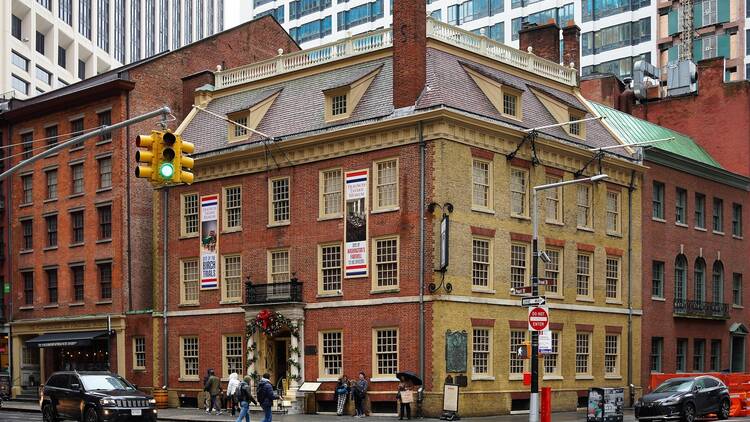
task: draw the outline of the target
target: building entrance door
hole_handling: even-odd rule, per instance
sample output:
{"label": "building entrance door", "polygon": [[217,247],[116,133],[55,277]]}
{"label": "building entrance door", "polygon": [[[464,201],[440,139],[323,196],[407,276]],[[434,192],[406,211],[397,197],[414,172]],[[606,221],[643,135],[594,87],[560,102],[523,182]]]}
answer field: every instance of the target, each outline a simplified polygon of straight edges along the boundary
{"label": "building entrance door", "polygon": [[275,359],[274,366],[274,373],[272,374],[274,385],[280,388],[279,380],[287,378],[289,354],[288,339],[284,339],[276,339],[274,342],[274,355]]}

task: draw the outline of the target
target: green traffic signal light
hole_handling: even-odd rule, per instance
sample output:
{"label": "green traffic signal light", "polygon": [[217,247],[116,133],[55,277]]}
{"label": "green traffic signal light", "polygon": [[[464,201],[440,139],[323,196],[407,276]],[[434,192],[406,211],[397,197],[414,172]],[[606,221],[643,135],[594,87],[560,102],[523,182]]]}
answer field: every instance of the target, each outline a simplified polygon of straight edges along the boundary
{"label": "green traffic signal light", "polygon": [[165,180],[171,180],[174,174],[174,166],[170,163],[164,163],[160,166],[159,170],[160,176]]}

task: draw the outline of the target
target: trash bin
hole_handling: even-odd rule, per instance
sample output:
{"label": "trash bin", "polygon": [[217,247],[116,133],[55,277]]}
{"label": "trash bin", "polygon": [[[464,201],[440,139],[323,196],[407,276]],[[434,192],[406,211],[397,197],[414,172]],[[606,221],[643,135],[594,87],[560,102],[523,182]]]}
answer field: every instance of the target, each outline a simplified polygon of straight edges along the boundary
{"label": "trash bin", "polygon": [[624,393],[624,388],[590,388],[588,396],[587,417],[587,422],[623,422]]}

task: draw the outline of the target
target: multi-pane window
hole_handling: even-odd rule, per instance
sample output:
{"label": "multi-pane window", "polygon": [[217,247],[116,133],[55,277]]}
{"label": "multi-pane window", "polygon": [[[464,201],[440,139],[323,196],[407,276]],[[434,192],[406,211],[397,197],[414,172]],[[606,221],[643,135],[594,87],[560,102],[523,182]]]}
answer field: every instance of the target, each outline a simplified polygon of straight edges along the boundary
{"label": "multi-pane window", "polygon": [[341,331],[334,331],[330,332],[325,332],[321,333],[322,367],[322,376],[339,376],[342,374],[343,362],[343,335]]}
{"label": "multi-pane window", "polygon": [[695,197],[695,228],[705,228],[705,195],[696,192]]}
{"label": "multi-pane window", "polygon": [[109,0],[98,0],[97,21],[97,45],[105,51],[109,52]]}
{"label": "multi-pane window", "polygon": [[320,175],[321,204],[320,217],[336,217],[341,215],[343,202],[342,195],[343,186],[342,179],[342,173],[341,169],[334,169],[332,170],[322,171]]}
{"label": "multi-pane window", "polygon": [[21,177],[22,181],[22,204],[31,204],[33,201],[33,175],[26,175]]}
{"label": "multi-pane window", "polygon": [[562,259],[563,253],[561,249],[547,248],[546,253],[550,261],[545,263],[545,272],[544,277],[550,281],[546,286],[546,293],[553,295],[562,294],[563,290],[562,286],[563,278],[561,273],[563,268],[562,263]]}
{"label": "multi-pane window", "polygon": [[[160,0],[160,4],[159,9],[161,11],[159,14],[160,25],[159,26],[159,48],[158,52],[162,52],[168,50],[169,30],[169,26],[168,21],[169,17],[168,6],[168,0]],[[212,6],[214,2],[209,2],[209,10]]]}
{"label": "multi-pane window", "polygon": [[47,279],[47,288],[48,298],[47,302],[50,304],[54,304],[58,302],[58,284],[57,269],[47,269],[45,271]]}
{"label": "multi-pane window", "polygon": [[24,71],[28,72],[30,60],[15,51],[11,51],[11,63]]}
{"label": "multi-pane window", "polygon": [[711,349],[710,362],[710,366],[709,370],[713,372],[717,372],[721,370],[720,365],[721,367],[721,340],[711,340]]}
{"label": "multi-pane window", "polygon": [[[74,138],[83,134],[85,129],[83,117],[70,121],[70,139]],[[85,79],[85,62],[79,60],[79,79]],[[70,146],[71,150],[74,149],[83,147],[83,141],[74,144]],[[84,72],[82,75],[82,68]]]}
{"label": "multi-pane window", "polygon": [[621,260],[617,257],[608,257],[606,258],[605,291],[606,299],[611,300],[619,300],[620,296],[620,276],[621,272],[620,267]]}
{"label": "multi-pane window", "polygon": [[34,277],[32,271],[26,271],[22,273],[24,285],[24,305],[34,305]]}
{"label": "multi-pane window", "polygon": [[580,183],[577,187],[576,203],[577,209],[577,226],[581,228],[591,228],[592,223],[591,200],[592,202],[591,187]]}
{"label": "multi-pane window", "polygon": [[376,363],[375,374],[380,375],[395,375],[398,371],[398,331],[393,327],[388,329],[379,329],[375,330],[375,359]]}
{"label": "multi-pane window", "polygon": [[181,368],[181,376],[185,378],[193,378],[197,379],[199,376],[199,342],[197,337],[182,337],[181,346],[182,363]]}
{"label": "multi-pane window", "polygon": [[189,44],[193,42],[193,19],[192,0],[185,2],[184,25],[184,45]]}
{"label": "multi-pane window", "polygon": [[526,340],[526,331],[518,330],[510,330],[510,337],[509,370],[509,374],[522,374],[524,371],[524,365],[525,361],[522,357],[518,356],[518,349],[523,345]]}
{"label": "multi-pane window", "polygon": [[705,339],[694,339],[693,366],[693,370],[697,372],[701,372],[704,370],[705,354]]}
{"label": "multi-pane window", "polygon": [[226,377],[229,374],[236,373],[240,374],[243,373],[243,339],[241,335],[228,335],[224,337],[224,373]]}
{"label": "multi-pane window", "polygon": [[508,93],[503,93],[503,114],[511,116],[517,117],[517,110],[518,96]]}
{"label": "multi-pane window", "polygon": [[112,157],[106,157],[98,160],[99,170],[99,188],[102,189],[110,188],[112,185]]}
{"label": "multi-pane window", "polygon": [[182,196],[182,235],[185,236],[198,234],[198,210],[199,212],[198,198],[198,194],[187,194]]}
{"label": "multi-pane window", "polygon": [[172,49],[174,50],[178,49],[181,45],[181,9],[182,1],[172,1]]}
{"label": "multi-pane window", "polygon": [[742,205],[733,202],[732,209],[732,232],[733,236],[742,237],[743,230],[742,229]]}
{"label": "multi-pane window", "polygon": [[742,297],[742,274],[738,273],[733,273],[732,289],[733,305],[742,306],[743,302]]}
{"label": "multi-pane window", "polygon": [[[110,126],[112,122],[111,121],[111,110],[107,110],[97,114],[99,126],[101,127]],[[104,142],[108,141],[112,139],[112,132],[108,132],[100,136],[100,142]]]}
{"label": "multi-pane window", "polygon": [[32,157],[33,153],[33,132],[28,132],[21,135],[21,140],[23,153],[22,157],[24,160]]}
{"label": "multi-pane window", "polygon": [[569,114],[568,118],[570,123],[568,125],[568,130],[571,135],[577,136],[581,136],[581,122],[577,122],[583,118],[579,115]]}
{"label": "multi-pane window", "polygon": [[389,159],[391,160],[380,161],[375,164],[376,173],[375,178],[376,184],[375,209],[393,208],[398,206],[398,159]]}
{"label": "multi-pane window", "polygon": [[223,285],[225,292],[225,300],[240,300],[242,291],[241,272],[241,255],[223,256]]}
{"label": "multi-pane window", "polygon": [[489,288],[491,276],[490,273],[490,261],[491,247],[489,239],[473,238],[472,241],[472,287]]}
{"label": "multi-pane window", "polygon": [[78,32],[86,38],[91,39],[92,22],[92,18],[91,13],[92,9],[91,0],[79,0]]}
{"label": "multi-pane window", "polygon": [[134,356],[133,363],[134,369],[145,369],[146,365],[146,341],[145,337],[140,336],[138,337],[133,337],[133,350]]}
{"label": "multi-pane window", "polygon": [[684,255],[679,255],[675,261],[675,300],[682,300],[686,299],[687,294],[687,261]]}
{"label": "multi-pane window", "polygon": [[576,282],[576,292],[578,297],[590,297],[592,293],[591,288],[591,275],[592,271],[591,264],[592,258],[591,254],[583,253],[578,253],[576,264],[577,273]]}
{"label": "multi-pane window", "polygon": [[[131,0],[131,13],[130,18],[131,22],[130,33],[130,62],[134,62],[140,60],[141,56],[141,41],[142,37],[141,26],[141,18],[142,14],[141,7],[141,0]],[[192,1],[192,0],[186,3],[188,6]]]}
{"label": "multi-pane window", "polygon": [[27,81],[20,77],[15,74],[11,74],[11,85],[13,89],[23,94],[28,95],[29,93],[29,89],[30,85]]}
{"label": "multi-pane window", "polygon": [[47,188],[46,199],[56,199],[58,194],[57,190],[58,182],[58,174],[57,170],[50,170],[46,172],[45,171]]}
{"label": "multi-pane window", "polygon": [[705,261],[701,258],[697,258],[695,262],[694,269],[694,299],[699,302],[703,302],[705,299],[705,274],[706,270],[705,265]]}
{"label": "multi-pane window", "polygon": [[[114,0],[114,58],[121,63],[125,63],[125,39],[126,25],[125,20],[126,16],[125,5],[125,0]],[[162,14],[167,16],[166,9],[161,9],[166,12]],[[176,4],[180,4],[180,2],[173,2]]]}
{"label": "multi-pane window", "polygon": [[98,267],[100,290],[100,295],[101,299],[112,299],[112,263],[102,263],[97,265]]}
{"label": "multi-pane window", "polygon": [[605,375],[619,375],[620,369],[619,360],[620,362],[620,335],[607,334],[605,337],[604,362],[605,366]]}
{"label": "multi-pane window", "polygon": [[183,304],[193,304],[198,303],[199,297],[199,269],[198,260],[186,260],[181,262],[181,273],[182,277],[181,302]]}
{"label": "multi-pane window", "polygon": [[71,241],[72,244],[78,244],[84,242],[84,214],[83,210],[79,210],[70,213],[72,234]]}
{"label": "multi-pane window", "polygon": [[664,298],[664,262],[658,261],[652,261],[652,297],[659,298]]}
{"label": "multi-pane window", "polygon": [[57,246],[58,242],[57,236],[58,228],[58,222],[57,215],[50,215],[45,217],[46,226],[47,232],[47,238],[46,247],[51,248]]}
{"label": "multi-pane window", "polygon": [[549,352],[544,355],[544,370],[546,375],[560,375],[560,368],[559,364],[560,362],[559,355],[560,335],[560,331],[551,331],[551,348]]}
{"label": "multi-pane window", "polygon": [[723,233],[723,200],[718,198],[713,198],[713,231],[716,232]]}
{"label": "multi-pane window", "polygon": [[279,178],[270,180],[271,190],[270,194],[271,200],[271,208],[270,223],[286,223],[290,221],[290,178]]}
{"label": "multi-pane window", "polygon": [[475,375],[479,374],[486,375],[490,374],[491,366],[491,337],[490,330],[486,328],[474,328],[472,338],[472,370]]}
{"label": "multi-pane window", "polygon": [[473,162],[473,169],[472,176],[473,186],[472,205],[484,208],[491,208],[490,204],[491,198],[491,178],[490,163],[486,161],[474,159]]}
{"label": "multi-pane window", "polygon": [[375,239],[375,265],[376,275],[375,288],[390,288],[398,286],[399,279],[398,240],[397,236],[389,238]]}
{"label": "multi-pane window", "polygon": [[22,230],[22,250],[29,250],[33,249],[33,219],[21,220]]}
{"label": "multi-pane window", "polygon": [[341,257],[342,253],[340,244],[335,244],[333,245],[324,245],[320,247],[321,290],[325,292],[335,292],[342,289],[342,262]]}
{"label": "multi-pane window", "polygon": [[247,123],[248,118],[245,114],[244,116],[236,117],[233,119],[235,123],[232,126],[234,130],[234,138],[239,138],[244,137],[248,134]]}
{"label": "multi-pane window", "polygon": [[84,266],[72,266],[71,269],[72,276],[73,294],[73,302],[83,302],[84,298]]}
{"label": "multi-pane window", "polygon": [[664,220],[664,197],[665,187],[663,183],[659,182],[653,182],[652,197],[652,218]]}
{"label": "multi-pane window", "polygon": [[[155,3],[156,0],[145,0],[145,28],[155,28],[155,20],[156,16]],[[145,30],[145,52],[144,57],[150,57],[154,55],[155,49],[155,38],[156,36],[155,31],[149,30]],[[163,10],[166,12],[166,9]]]}
{"label": "multi-pane window", "polygon": [[104,240],[111,239],[112,235],[111,207],[111,205],[106,205],[104,206],[99,206],[97,209],[99,224],[98,236],[98,240]]}
{"label": "multi-pane window", "polygon": [[78,163],[80,164],[75,164],[71,166],[72,181],[72,194],[78,194],[83,193],[84,185],[84,172],[83,163]]}
{"label": "multi-pane window", "polygon": [[[551,189],[546,189],[546,222],[563,223],[562,212],[562,187]],[[561,177],[551,176],[546,176],[546,184],[557,183],[561,181]]]}
{"label": "multi-pane window", "polygon": [[346,93],[341,95],[336,95],[331,98],[331,115],[334,116],[345,114],[347,113],[347,97]]}
{"label": "multi-pane window", "polygon": [[511,167],[510,183],[511,199],[511,215],[522,216],[528,215],[527,204],[528,176],[528,172],[526,169]]}
{"label": "multi-pane window", "polygon": [[17,16],[14,13],[11,17],[11,32],[12,36],[21,41],[23,37],[22,32],[22,19]]}
{"label": "multi-pane window", "polygon": [[45,128],[45,136],[46,142],[48,146],[53,146],[57,144],[58,142],[58,127],[57,125],[53,125]]}
{"label": "multi-pane window", "polygon": [[650,368],[651,373],[652,372],[658,373],[662,372],[663,348],[663,337],[652,337],[651,340]]}
{"label": "multi-pane window", "polygon": [[606,210],[607,232],[612,233],[619,234],[621,230],[620,203],[621,193],[618,191],[607,190]]}
{"label": "multi-pane window", "polygon": [[719,261],[715,261],[713,265],[712,278],[712,301],[715,303],[724,303],[724,271],[723,264]]}
{"label": "multi-pane window", "polygon": [[680,188],[676,188],[675,209],[675,219],[676,223],[685,224],[687,223],[687,190]]}
{"label": "multi-pane window", "polygon": [[239,186],[230,187],[224,188],[224,228],[227,230],[241,228],[242,223],[241,210],[242,210],[241,203],[241,187]]}
{"label": "multi-pane window", "polygon": [[676,372],[685,372],[686,370],[687,351],[688,343],[687,339],[677,339],[676,346]]}
{"label": "multi-pane window", "polygon": [[290,273],[289,250],[276,250],[269,252],[270,256],[270,281],[273,283],[284,283],[290,281]]}
{"label": "multi-pane window", "polygon": [[582,333],[578,332],[576,336],[575,350],[576,354],[575,359],[575,374],[591,374],[591,367],[590,363],[591,359],[590,353],[591,345],[591,333]]}
{"label": "multi-pane window", "polygon": [[511,280],[510,278],[511,288],[519,288],[526,285],[527,273],[527,256],[528,246],[525,244],[512,243],[511,246],[511,255],[510,268]]}

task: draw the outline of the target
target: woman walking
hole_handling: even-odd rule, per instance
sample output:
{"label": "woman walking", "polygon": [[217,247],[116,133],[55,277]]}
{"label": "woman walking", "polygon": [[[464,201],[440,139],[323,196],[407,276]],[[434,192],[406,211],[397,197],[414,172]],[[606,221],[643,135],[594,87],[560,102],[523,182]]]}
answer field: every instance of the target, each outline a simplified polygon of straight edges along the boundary
{"label": "woman walking", "polygon": [[345,376],[339,379],[336,387],[335,392],[337,407],[337,416],[342,416],[344,411],[347,398],[349,394],[349,390],[348,381]]}
{"label": "woman walking", "polygon": [[231,414],[234,418],[238,403],[236,393],[239,386],[240,382],[237,372],[230,374],[227,389],[227,407],[231,407]]}

